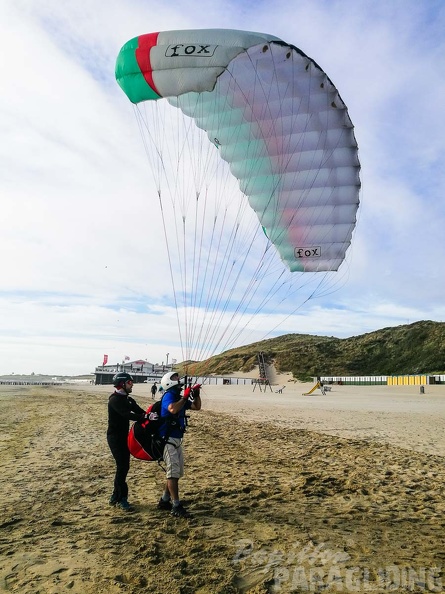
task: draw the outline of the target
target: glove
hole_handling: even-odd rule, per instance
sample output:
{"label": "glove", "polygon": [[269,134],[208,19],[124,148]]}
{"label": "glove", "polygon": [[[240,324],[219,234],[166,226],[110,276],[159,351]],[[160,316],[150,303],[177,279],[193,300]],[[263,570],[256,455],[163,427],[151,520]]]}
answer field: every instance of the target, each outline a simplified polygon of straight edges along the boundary
{"label": "glove", "polygon": [[185,389],[182,397],[185,399],[189,398],[192,400],[193,397],[201,395],[200,394],[200,390],[201,384],[196,384],[191,387],[188,387]]}
{"label": "glove", "polygon": [[200,395],[200,392],[201,384],[195,384],[191,389],[193,396],[196,397]]}

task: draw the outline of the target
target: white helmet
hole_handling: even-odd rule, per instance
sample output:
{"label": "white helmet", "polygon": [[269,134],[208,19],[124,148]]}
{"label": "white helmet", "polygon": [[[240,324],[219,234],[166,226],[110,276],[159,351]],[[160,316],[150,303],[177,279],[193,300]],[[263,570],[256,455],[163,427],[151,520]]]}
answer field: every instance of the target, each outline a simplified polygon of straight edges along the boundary
{"label": "white helmet", "polygon": [[[179,385],[180,381],[179,380],[179,376],[178,372],[168,372],[162,377],[161,381],[161,385],[162,387],[165,391],[172,387],[172,386]],[[177,376],[177,380],[172,380],[173,376]]]}

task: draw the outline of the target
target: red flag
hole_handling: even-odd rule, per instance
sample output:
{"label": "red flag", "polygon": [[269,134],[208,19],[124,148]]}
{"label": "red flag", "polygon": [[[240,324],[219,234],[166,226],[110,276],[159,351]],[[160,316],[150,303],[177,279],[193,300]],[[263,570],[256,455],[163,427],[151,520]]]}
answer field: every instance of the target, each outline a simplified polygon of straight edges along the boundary
{"label": "red flag", "polygon": [[107,363],[108,359],[108,355],[106,353],[105,355],[104,353],[103,362],[104,367]]}
{"label": "red flag", "polygon": [[130,360],[130,358],[127,354],[127,356],[125,356],[125,361]]}

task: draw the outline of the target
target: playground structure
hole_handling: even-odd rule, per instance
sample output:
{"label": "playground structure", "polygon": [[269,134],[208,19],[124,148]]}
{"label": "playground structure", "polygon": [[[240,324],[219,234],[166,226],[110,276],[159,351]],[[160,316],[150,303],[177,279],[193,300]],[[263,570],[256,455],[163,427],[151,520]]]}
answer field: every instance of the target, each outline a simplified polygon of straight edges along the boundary
{"label": "playground structure", "polygon": [[329,386],[325,386],[320,382],[318,381],[311,389],[309,392],[301,394],[304,395],[309,395],[313,393],[316,389],[320,389],[320,390],[323,396],[324,394],[325,396],[326,392],[331,391],[331,387]]}

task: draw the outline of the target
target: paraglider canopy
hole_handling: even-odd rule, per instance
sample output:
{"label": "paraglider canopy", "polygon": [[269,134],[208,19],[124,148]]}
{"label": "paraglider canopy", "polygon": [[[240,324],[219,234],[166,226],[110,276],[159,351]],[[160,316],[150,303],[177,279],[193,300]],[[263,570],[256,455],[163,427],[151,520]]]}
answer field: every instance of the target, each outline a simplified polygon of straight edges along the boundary
{"label": "paraglider canopy", "polygon": [[[124,45],[117,59],[116,79],[132,103],[155,106],[153,110],[137,111],[148,137],[147,146],[153,142],[157,147],[153,152],[153,167],[163,212],[168,203],[178,218],[175,241],[183,273],[191,275],[191,282],[182,281],[181,292],[185,295],[184,308],[192,306],[199,327],[208,323],[202,320],[203,311],[213,310],[212,299],[225,293],[229,311],[236,292],[238,300],[244,295],[252,305],[252,292],[265,277],[270,288],[274,273],[283,283],[283,274],[270,252],[275,250],[290,272],[304,273],[337,271],[345,258],[355,226],[360,187],[358,149],[352,124],[345,105],[333,83],[318,65],[298,48],[272,35],[233,30],[211,29],[161,32],[138,36]],[[185,131],[178,136],[175,123],[164,118],[150,121],[149,111],[159,113],[158,104],[171,104],[185,115]],[[249,222],[245,232],[256,238],[241,248],[233,239],[244,216]],[[204,289],[218,273],[224,265],[226,274],[235,267],[233,282],[221,281],[202,297]],[[236,260],[244,271],[249,254],[256,254],[258,263],[249,267],[252,277],[240,290],[239,281],[245,275],[232,263]],[[202,258],[200,266],[195,258],[200,249],[221,254],[213,259],[214,271],[210,272],[208,255]],[[235,197],[221,166],[223,162],[228,164],[231,179],[236,181],[239,195]],[[231,225],[230,239],[221,242],[222,230],[214,228],[223,221]],[[252,232],[253,227],[242,194],[256,215],[256,229]],[[187,148],[197,159],[197,165],[190,160],[179,167]],[[194,261],[188,261],[185,252],[189,242]],[[164,153],[169,139],[176,147]],[[198,134],[193,141],[191,120]],[[195,182],[192,190],[188,181],[191,176]],[[180,189],[180,178],[187,179]],[[209,182],[211,176],[220,181]]]}

